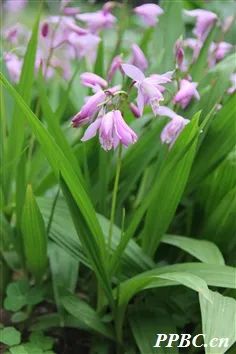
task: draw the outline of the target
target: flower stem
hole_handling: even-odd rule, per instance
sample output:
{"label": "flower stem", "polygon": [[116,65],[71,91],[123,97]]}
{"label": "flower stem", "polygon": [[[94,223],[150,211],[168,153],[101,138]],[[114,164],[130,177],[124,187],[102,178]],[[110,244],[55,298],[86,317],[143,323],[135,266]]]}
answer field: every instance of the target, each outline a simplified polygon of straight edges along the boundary
{"label": "flower stem", "polygon": [[122,157],[121,159],[122,151],[122,146],[121,144],[119,145],[118,156],[117,161],[115,178],[113,190],[112,199],[111,211],[110,218],[110,224],[108,238],[108,249],[111,250],[112,248],[112,237],[115,214],[116,204],[118,190],[120,173],[121,169],[121,165]]}

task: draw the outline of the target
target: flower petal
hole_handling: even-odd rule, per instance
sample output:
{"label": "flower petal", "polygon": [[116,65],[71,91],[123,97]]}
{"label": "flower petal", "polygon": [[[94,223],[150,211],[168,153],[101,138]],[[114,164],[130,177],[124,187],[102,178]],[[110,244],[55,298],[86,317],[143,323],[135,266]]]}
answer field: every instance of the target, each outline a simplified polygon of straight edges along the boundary
{"label": "flower petal", "polygon": [[128,76],[135,81],[139,82],[144,80],[145,78],[145,77],[142,71],[135,66],[130,64],[122,64],[121,66],[126,75]]}

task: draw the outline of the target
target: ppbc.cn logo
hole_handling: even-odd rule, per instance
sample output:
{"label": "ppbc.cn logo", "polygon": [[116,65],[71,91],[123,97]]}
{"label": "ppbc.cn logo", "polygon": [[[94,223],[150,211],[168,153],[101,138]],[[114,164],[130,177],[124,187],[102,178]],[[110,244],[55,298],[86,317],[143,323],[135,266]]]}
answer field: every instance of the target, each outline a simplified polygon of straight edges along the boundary
{"label": "ppbc.cn logo", "polygon": [[228,348],[229,346],[229,338],[212,338],[206,342],[206,335],[201,333],[196,335],[192,337],[192,335],[190,334],[157,334],[156,341],[153,348],[166,347],[170,348],[176,346],[179,348],[183,348],[187,347],[192,346],[199,348],[203,347],[220,348]]}

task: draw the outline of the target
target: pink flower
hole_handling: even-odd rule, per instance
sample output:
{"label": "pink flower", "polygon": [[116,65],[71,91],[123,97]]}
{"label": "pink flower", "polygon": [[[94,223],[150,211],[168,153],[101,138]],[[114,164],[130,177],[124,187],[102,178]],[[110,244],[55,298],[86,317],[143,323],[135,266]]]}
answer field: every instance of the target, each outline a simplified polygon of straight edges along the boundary
{"label": "pink flower", "polygon": [[20,59],[13,53],[7,52],[9,53],[4,53],[4,59],[9,75],[11,80],[16,83],[19,81],[21,73],[22,66],[23,64],[22,59]]}
{"label": "pink flower", "polygon": [[108,28],[112,28],[115,23],[116,23],[116,19],[110,12],[101,10],[93,13],[86,13],[80,14],[76,16],[77,19],[83,22],[85,22],[88,27],[92,32],[96,32],[103,29]]}
{"label": "pink flower", "polygon": [[127,147],[131,144],[135,143],[137,140],[137,136],[133,130],[127,125],[122,116],[120,110],[115,110],[110,112],[109,112],[102,116],[97,118],[86,130],[81,140],[86,141],[92,138],[99,132],[99,138],[102,148],[107,151],[112,149],[112,148],[116,149],[119,144],[120,143],[126,147]]}
{"label": "pink flower", "polygon": [[28,1],[26,0],[7,0],[4,4],[6,10],[10,12],[14,12],[16,13],[24,9],[24,8],[27,4]]}
{"label": "pink flower", "polygon": [[236,73],[235,73],[231,75],[230,80],[232,84],[232,85],[228,90],[227,92],[230,94],[234,94],[232,93],[236,92]]}
{"label": "pink flower", "polygon": [[196,90],[198,84],[194,82],[191,82],[185,79],[184,79],[180,81],[180,88],[178,92],[176,94],[173,100],[174,103],[178,103],[184,109],[186,108],[194,96],[198,101],[200,98],[199,94],[197,90],[197,88]]}
{"label": "pink flower", "polygon": [[161,133],[161,140],[163,143],[170,144],[170,146],[172,146],[185,126],[189,123],[189,120],[182,117],[178,115],[173,111],[169,108],[164,106],[160,106],[158,110],[158,115],[162,116],[166,116],[170,118],[171,118],[171,120],[164,128]]}
{"label": "pink flower", "polygon": [[228,54],[231,50],[233,46],[229,43],[222,41],[223,42],[216,43],[212,42],[210,47],[209,54],[209,63],[210,67],[212,67],[218,62],[224,58],[226,54]]}
{"label": "pink flower", "polygon": [[107,87],[108,85],[107,81],[102,78],[94,73],[86,72],[80,75],[81,82],[84,86],[91,87],[95,93],[97,91]]}
{"label": "pink flower", "polygon": [[78,127],[84,124],[89,122],[93,117],[94,115],[98,113],[99,109],[99,105],[104,101],[106,97],[106,93],[101,90],[96,93],[88,98],[88,99],[79,112],[73,117],[72,122],[72,126],[74,127]]}
{"label": "pink flower", "polygon": [[193,53],[192,61],[194,62],[198,57],[200,53],[203,44],[199,39],[193,38],[187,38],[183,43],[185,47],[190,47],[188,48],[192,49]]}
{"label": "pink flower", "polygon": [[136,44],[132,44],[132,53],[131,64],[137,67],[141,70],[144,71],[146,70],[148,66],[148,62],[143,52],[140,47]]}
{"label": "pink flower", "polygon": [[123,62],[123,60],[121,56],[119,55],[115,57],[114,57],[112,61],[111,65],[108,72],[108,81],[111,81],[117,70],[119,70],[123,72],[121,66]]}
{"label": "pink flower", "polygon": [[80,12],[80,8],[78,7],[67,7],[63,8],[63,11],[64,15],[70,16],[74,16],[78,14]]}
{"label": "pink flower", "polygon": [[206,38],[211,28],[215,22],[218,16],[214,13],[206,10],[199,9],[195,9],[197,10],[185,10],[185,14],[194,17],[196,17],[196,25],[193,31],[193,32],[197,37],[199,40],[204,41]]}
{"label": "pink flower", "polygon": [[177,67],[179,68],[179,70],[183,72],[187,70],[187,66],[185,62],[184,61],[184,56],[183,41],[180,39],[176,41],[175,46],[175,55]]}
{"label": "pink flower", "polygon": [[44,22],[41,28],[41,34],[43,37],[47,37],[47,36],[49,32],[49,24],[46,22]]}
{"label": "pink flower", "polygon": [[145,77],[142,71],[136,67],[132,65],[128,64],[122,64],[122,68],[127,76],[128,76],[136,82],[135,85],[138,91],[137,102],[138,108],[141,116],[143,113],[144,105],[149,104],[151,105],[154,114],[156,115],[157,108],[159,107],[159,102],[164,99],[162,93],[165,88],[159,84],[167,83],[171,81],[170,77],[172,73],[169,72],[162,75],[153,75],[149,77]]}
{"label": "pink flower", "polygon": [[154,27],[158,21],[158,15],[159,17],[162,13],[163,15],[163,11],[158,5],[151,3],[147,4],[145,4],[134,8],[134,12],[139,16],[140,16],[146,25],[149,26]]}
{"label": "pink flower", "polygon": [[71,45],[74,50],[74,53],[75,57],[81,58],[86,57],[91,64],[96,60],[97,50],[98,45],[101,40],[97,35],[88,33],[89,34],[86,34],[80,35],[74,32],[73,32],[69,34],[68,39],[69,44]]}
{"label": "pink flower", "polygon": [[19,23],[16,23],[16,24],[3,30],[2,32],[3,38],[12,44],[19,44],[21,41],[25,43],[27,42],[30,36],[30,33],[28,29],[23,25]]}

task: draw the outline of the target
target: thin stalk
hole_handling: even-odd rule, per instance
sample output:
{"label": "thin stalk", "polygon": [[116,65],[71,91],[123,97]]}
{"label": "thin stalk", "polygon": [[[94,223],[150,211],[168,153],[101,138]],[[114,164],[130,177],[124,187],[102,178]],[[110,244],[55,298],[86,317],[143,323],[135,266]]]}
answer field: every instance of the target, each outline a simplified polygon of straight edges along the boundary
{"label": "thin stalk", "polygon": [[119,183],[119,179],[120,175],[122,158],[121,159],[122,151],[122,146],[120,143],[119,148],[117,161],[115,178],[113,190],[112,201],[111,211],[110,218],[110,224],[108,238],[108,249],[111,250],[112,240],[113,227],[114,223],[115,213],[117,196]]}

